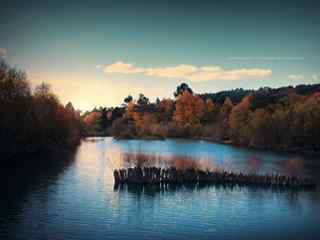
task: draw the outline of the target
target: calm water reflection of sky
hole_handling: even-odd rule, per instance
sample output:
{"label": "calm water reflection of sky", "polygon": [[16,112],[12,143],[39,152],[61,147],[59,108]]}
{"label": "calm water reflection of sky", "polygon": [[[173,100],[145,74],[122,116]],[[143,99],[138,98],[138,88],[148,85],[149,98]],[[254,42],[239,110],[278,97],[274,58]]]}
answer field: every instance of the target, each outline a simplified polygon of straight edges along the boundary
{"label": "calm water reflection of sky", "polygon": [[[289,163],[301,168],[301,173],[314,176],[319,170],[319,165],[310,163],[311,159],[299,156],[249,150],[199,141],[168,140],[164,141],[115,141],[110,138],[84,140],[77,152],[68,163],[47,173],[42,170],[33,174],[33,180],[11,186],[16,189],[20,185],[19,194],[14,191],[9,192],[9,201],[2,202],[0,218],[0,237],[4,239],[8,238],[27,239],[186,239],[194,238],[199,239],[275,239],[320,239],[318,228],[320,217],[320,203],[319,192],[297,192],[245,187],[186,186],[161,188],[157,187],[130,187],[114,188],[112,170],[120,164],[122,152],[146,152],[159,155],[169,155],[178,154],[208,159],[233,169],[244,169],[252,164],[260,171],[286,172]],[[299,159],[298,164],[294,163],[291,159]],[[20,177],[25,177],[20,172]]]}

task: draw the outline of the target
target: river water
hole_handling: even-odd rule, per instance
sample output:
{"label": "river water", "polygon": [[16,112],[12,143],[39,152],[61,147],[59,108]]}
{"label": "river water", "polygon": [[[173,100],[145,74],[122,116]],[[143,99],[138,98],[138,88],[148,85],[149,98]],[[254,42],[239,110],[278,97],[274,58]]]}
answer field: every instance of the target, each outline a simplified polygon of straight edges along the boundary
{"label": "river water", "polygon": [[266,173],[296,174],[314,177],[320,184],[320,159],[297,155],[245,149],[202,141],[176,140],[172,139],[162,141],[124,140],[117,141],[111,138],[90,138],[83,140],[75,153],[46,156],[38,156],[34,159],[23,159],[16,170],[2,169],[1,174],[2,197],[0,203],[0,239],[126,239],[289,239],[320,239],[320,191],[302,191],[267,189],[250,187],[194,186],[171,187],[165,190],[152,187],[130,187],[114,188],[112,170],[121,166],[122,153],[144,153],[163,156],[183,155],[211,163],[217,167],[235,171]]}

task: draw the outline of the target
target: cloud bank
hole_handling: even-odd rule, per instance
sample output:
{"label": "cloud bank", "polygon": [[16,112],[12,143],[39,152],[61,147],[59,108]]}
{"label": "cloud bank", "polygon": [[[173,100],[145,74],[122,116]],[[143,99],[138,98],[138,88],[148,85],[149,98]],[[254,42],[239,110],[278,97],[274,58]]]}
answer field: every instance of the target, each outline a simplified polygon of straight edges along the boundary
{"label": "cloud bank", "polygon": [[168,67],[156,67],[148,68],[138,67],[130,63],[126,63],[121,61],[118,61],[112,64],[108,65],[101,68],[105,73],[110,74],[142,74],[146,76],[160,77],[167,78],[180,78],[196,82],[214,80],[239,80],[244,79],[263,78],[272,75],[272,71],[270,69],[256,68],[249,68],[231,69],[227,70],[222,67],[213,65],[209,66],[200,66],[200,67],[192,65],[184,64]]}
{"label": "cloud bank", "polygon": [[6,57],[7,53],[7,49],[4,48],[0,48],[0,57]]}

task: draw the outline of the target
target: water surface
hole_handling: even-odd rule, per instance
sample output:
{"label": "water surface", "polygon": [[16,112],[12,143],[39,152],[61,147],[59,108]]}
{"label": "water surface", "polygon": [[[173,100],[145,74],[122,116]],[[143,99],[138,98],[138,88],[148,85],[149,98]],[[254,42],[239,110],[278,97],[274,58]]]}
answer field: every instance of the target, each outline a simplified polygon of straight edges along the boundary
{"label": "water surface", "polygon": [[201,186],[195,185],[160,189],[156,187],[130,187],[114,188],[112,170],[120,166],[122,153],[139,152],[166,156],[177,155],[186,155],[198,159],[212,162],[215,166],[236,171],[268,173],[296,174],[313,177],[319,182],[320,161],[314,158],[292,154],[283,154],[265,151],[257,151],[201,141],[173,140],[160,141],[126,140],[116,141],[111,138],[93,138],[84,140],[75,153],[67,155],[56,155],[48,157],[38,156],[37,165],[26,162],[17,170],[4,170],[1,177],[5,194],[0,203],[0,239],[148,239],[301,239],[320,239],[320,231],[318,226],[320,221],[320,195],[318,191],[298,191],[241,187]]}

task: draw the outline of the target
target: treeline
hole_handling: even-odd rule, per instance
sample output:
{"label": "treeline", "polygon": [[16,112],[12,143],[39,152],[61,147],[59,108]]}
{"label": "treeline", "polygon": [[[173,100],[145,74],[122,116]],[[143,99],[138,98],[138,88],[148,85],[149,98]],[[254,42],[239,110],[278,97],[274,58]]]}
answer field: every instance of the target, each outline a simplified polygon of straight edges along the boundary
{"label": "treeline", "polygon": [[76,146],[79,142],[81,135],[82,123],[80,120],[80,114],[74,110],[71,102],[67,106],[63,106],[47,84],[38,85],[33,92],[24,72],[11,67],[2,60],[0,63],[0,149],[1,159],[7,159],[15,157],[17,155],[26,153],[53,150],[65,150]]}
{"label": "treeline", "polygon": [[270,88],[262,88],[256,91],[239,89],[211,94],[195,94],[186,83],[179,85],[174,93],[175,99],[158,99],[154,102],[150,102],[148,98],[142,94],[135,100],[131,95],[125,99],[122,107],[112,109],[95,109],[94,111],[85,113],[83,117],[85,124],[88,128],[95,126],[98,132],[103,129],[104,133],[112,135],[118,138],[158,138],[175,137],[208,139],[216,141],[229,142],[246,146],[281,150],[320,151],[320,84],[314,85],[301,85],[294,87],[286,87],[274,89]]}
{"label": "treeline", "polygon": [[223,104],[225,100],[227,97],[235,104],[239,103],[244,97],[252,93],[254,91],[252,90],[247,90],[240,88],[237,89],[225,91],[221,91],[216,93],[209,93],[199,94],[201,98],[202,98],[205,100],[212,100],[214,103],[219,104]]}
{"label": "treeline", "polygon": [[95,108],[91,111],[87,111],[82,114],[81,117],[81,121],[83,124],[83,129],[85,133],[85,135],[90,136],[106,136],[111,134],[111,127],[114,121],[122,116],[126,108],[122,107],[110,108],[103,107],[99,107],[101,108]]}

